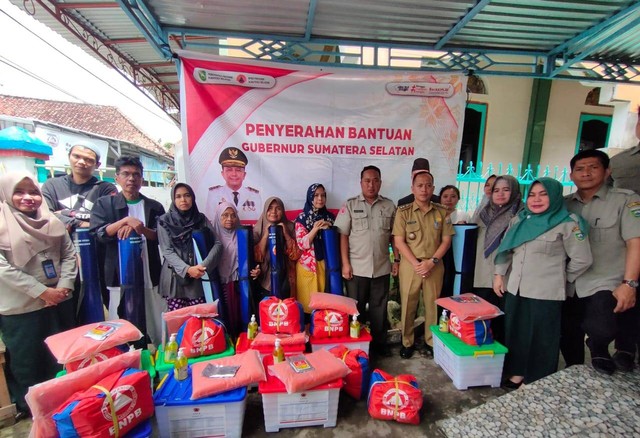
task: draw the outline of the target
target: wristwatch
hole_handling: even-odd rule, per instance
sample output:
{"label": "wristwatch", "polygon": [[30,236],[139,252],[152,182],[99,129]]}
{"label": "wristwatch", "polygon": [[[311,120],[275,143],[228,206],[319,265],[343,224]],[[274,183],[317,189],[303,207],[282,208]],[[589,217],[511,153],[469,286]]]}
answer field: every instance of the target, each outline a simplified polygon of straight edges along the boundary
{"label": "wristwatch", "polygon": [[637,288],[640,284],[637,280],[630,280],[626,279],[621,282],[633,288]]}
{"label": "wristwatch", "polygon": [[432,260],[435,266],[436,265],[440,262],[440,259],[435,257],[432,257],[431,261]]}

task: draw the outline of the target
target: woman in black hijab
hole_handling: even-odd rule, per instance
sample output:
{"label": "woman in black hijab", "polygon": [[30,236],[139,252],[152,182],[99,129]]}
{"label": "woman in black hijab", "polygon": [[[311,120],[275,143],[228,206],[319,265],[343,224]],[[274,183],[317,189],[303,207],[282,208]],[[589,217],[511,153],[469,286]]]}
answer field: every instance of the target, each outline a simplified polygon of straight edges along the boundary
{"label": "woman in black hijab", "polygon": [[[169,311],[196,304],[205,303],[203,287],[201,279],[205,273],[212,275],[218,263],[222,250],[222,244],[216,237],[211,224],[204,214],[200,213],[196,204],[195,194],[189,184],[179,183],[172,188],[172,203],[167,213],[161,216],[158,220],[159,225],[157,230],[159,243],[164,259],[160,277],[159,293],[166,298]],[[207,247],[211,248],[200,263],[196,262],[192,236],[195,231],[203,233]]]}

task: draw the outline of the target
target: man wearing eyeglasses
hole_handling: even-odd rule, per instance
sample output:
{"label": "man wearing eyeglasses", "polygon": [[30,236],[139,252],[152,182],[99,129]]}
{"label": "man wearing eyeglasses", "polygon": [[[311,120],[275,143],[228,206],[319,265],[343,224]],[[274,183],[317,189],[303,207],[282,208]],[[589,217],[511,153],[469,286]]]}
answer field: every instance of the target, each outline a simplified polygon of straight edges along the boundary
{"label": "man wearing eyeglasses", "polygon": [[[110,292],[109,315],[115,318],[118,307],[120,299],[120,285],[118,240],[127,239],[133,231],[143,237],[143,248],[143,269],[145,284],[145,291],[150,290],[158,285],[161,267],[156,230],[158,217],[165,213],[163,206],[158,202],[140,194],[143,178],[143,165],[137,157],[123,156],[115,160],[116,180],[122,191],[114,196],[100,197],[93,208],[90,223],[91,232],[95,233],[97,240],[106,246],[106,256],[104,272],[106,286]],[[153,341],[159,342],[159,327],[155,327],[154,321],[158,315],[149,315],[149,308],[159,294],[145,293],[145,304],[147,308],[147,328]]]}

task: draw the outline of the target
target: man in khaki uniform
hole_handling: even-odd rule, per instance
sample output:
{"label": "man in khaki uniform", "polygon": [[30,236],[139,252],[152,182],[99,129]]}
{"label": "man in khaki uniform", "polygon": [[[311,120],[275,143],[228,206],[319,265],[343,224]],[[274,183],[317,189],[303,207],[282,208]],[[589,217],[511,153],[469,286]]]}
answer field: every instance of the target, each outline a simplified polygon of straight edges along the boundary
{"label": "man in khaki uniform", "polygon": [[390,264],[389,247],[395,212],[394,202],[378,194],[382,183],[380,168],[373,166],[365,166],[361,173],[361,183],[362,193],[355,197],[348,199],[336,218],[335,225],[339,229],[342,267],[342,275],[345,280],[348,296],[356,299],[361,321],[365,318],[366,305],[369,304],[369,316],[372,339],[371,352],[388,358],[392,354],[386,344],[386,316],[390,282],[390,272],[397,276],[398,263]]}
{"label": "man in khaki uniform", "polygon": [[[613,187],[620,188],[636,191],[635,192],[640,195],[640,143],[635,146],[623,151],[611,158],[610,166],[611,168],[611,176],[613,180]],[[638,118],[635,130],[636,136],[640,141],[640,107],[638,107]]]}
{"label": "man in khaki uniform", "polygon": [[444,207],[431,203],[431,197],[434,191],[434,182],[432,174],[427,171],[421,171],[414,174],[411,188],[415,198],[413,203],[399,207],[393,229],[394,242],[402,257],[399,272],[401,303],[402,347],[399,355],[405,359],[411,358],[415,350],[414,341],[414,322],[421,289],[425,308],[425,346],[428,353],[433,353],[433,342],[430,326],[437,323],[437,309],[435,301],[440,294],[443,282],[444,268],[441,260],[451,245],[452,236],[455,232]]}
{"label": "man in khaki uniform", "polygon": [[[571,178],[577,186],[577,192],[565,197],[567,210],[580,215],[590,224],[589,237],[593,259],[593,265],[575,281],[575,294],[578,298],[569,299],[564,317],[573,315],[573,320],[565,318],[563,325],[562,353],[568,365],[584,362],[584,332],[588,335],[587,344],[591,352],[592,364],[596,370],[611,375],[616,369],[630,372],[633,368],[633,355],[638,328],[636,300],[636,291],[640,269],[640,196],[629,190],[608,187],[606,181],[610,174],[609,158],[603,151],[587,150],[579,153],[571,159]],[[608,346],[615,339],[617,352],[612,358],[609,353]],[[567,295],[574,297],[574,288],[570,285]],[[570,331],[577,326],[581,327],[583,332]]]}

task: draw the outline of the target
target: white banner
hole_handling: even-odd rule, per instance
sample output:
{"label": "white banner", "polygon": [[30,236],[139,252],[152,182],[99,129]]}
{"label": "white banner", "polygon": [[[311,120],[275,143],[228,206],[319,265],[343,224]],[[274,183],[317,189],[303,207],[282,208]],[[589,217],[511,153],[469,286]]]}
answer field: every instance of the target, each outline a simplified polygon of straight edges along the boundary
{"label": "white banner", "polygon": [[231,192],[221,172],[220,154],[229,147],[244,153],[248,162],[242,186],[250,200],[239,199],[238,209],[243,222],[254,222],[262,212],[262,202],[272,195],[283,199],[290,218],[303,208],[307,187],[313,183],[322,183],[327,189],[327,207],[336,211],[349,198],[360,193],[360,172],[365,165],[375,165],[381,169],[383,183],[380,194],[395,201],[410,193],[410,172],[414,158],[425,157],[430,161],[437,187],[455,183],[466,99],[466,78],[461,74],[436,74],[431,72],[358,70],[343,68],[332,69],[217,57],[181,51],[181,81],[183,144],[187,182],[193,186],[201,209],[210,217],[222,194],[228,202]]}

